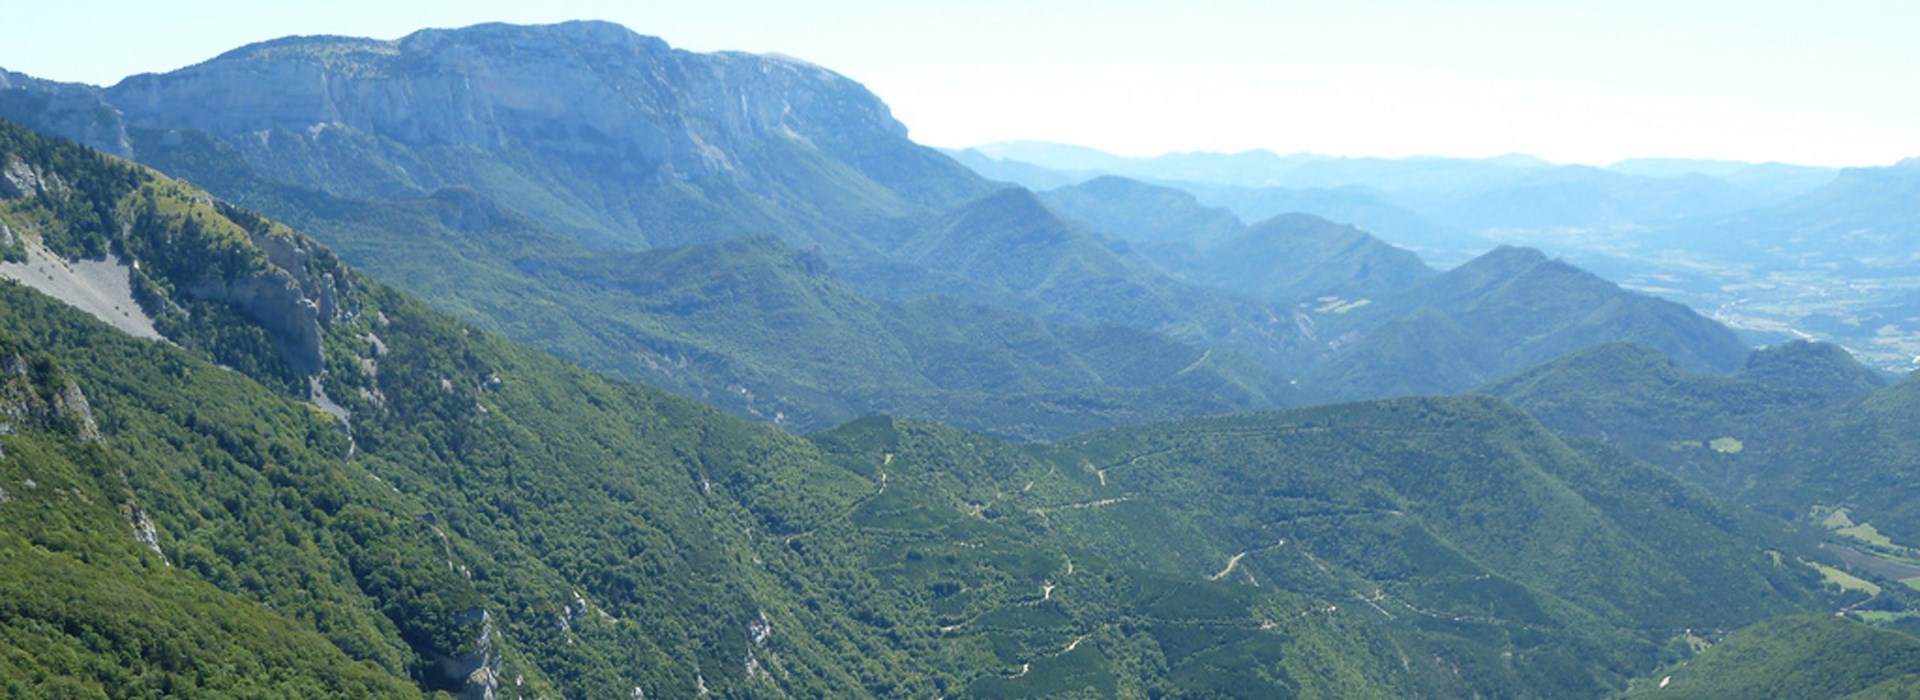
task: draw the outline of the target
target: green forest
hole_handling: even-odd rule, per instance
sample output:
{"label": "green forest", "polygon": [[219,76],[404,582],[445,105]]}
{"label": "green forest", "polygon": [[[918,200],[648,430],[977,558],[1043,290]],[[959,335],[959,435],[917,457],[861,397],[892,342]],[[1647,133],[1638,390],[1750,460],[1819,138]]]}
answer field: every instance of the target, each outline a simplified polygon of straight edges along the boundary
{"label": "green forest", "polygon": [[[126,127],[146,166],[0,122],[0,510],[0,697],[919,698],[1896,698],[1920,695],[1920,438],[1920,379],[1889,380],[1834,346],[1796,341],[1752,352],[1728,327],[1530,250],[1503,247],[1443,273],[1351,226],[1287,215],[1250,227],[1165,191],[1113,181],[1044,196],[987,182],[899,136],[755,140],[734,177],[627,188],[605,153],[513,171],[541,154],[412,147],[357,132],[296,142],[328,153],[278,154],[190,129]],[[1059,211],[1134,223],[1118,241]],[[357,66],[365,46],[330,37],[326,59]],[[0,90],[0,114],[52,108]],[[1202,245],[1175,245],[1187,227],[1209,231]]]}

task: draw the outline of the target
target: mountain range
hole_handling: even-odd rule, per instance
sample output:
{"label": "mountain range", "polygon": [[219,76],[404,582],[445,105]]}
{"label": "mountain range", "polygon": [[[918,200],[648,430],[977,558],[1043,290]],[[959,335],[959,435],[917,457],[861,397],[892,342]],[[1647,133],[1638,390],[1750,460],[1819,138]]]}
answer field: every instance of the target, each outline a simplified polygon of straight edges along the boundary
{"label": "mountain range", "polygon": [[1045,189],[1068,187],[1102,176],[1122,176],[1186,191],[1207,205],[1228,208],[1251,222],[1294,210],[1357,225],[1391,243],[1413,249],[1432,263],[1455,265],[1498,244],[1535,247],[1640,291],[1687,304],[1737,328],[1750,342],[1762,344],[1804,338],[1840,343],[1883,371],[1905,373],[1920,354],[1911,241],[1912,159],[1883,167],[1832,168],[1682,159],[1638,159],[1601,167],[1556,165],[1525,157],[1482,159],[1414,158],[1338,158],[1304,155],[1186,153],[1152,158],[1124,158],[1057,144],[1018,142],[948,152],[983,175]]}
{"label": "mountain range", "polygon": [[1150,158],[1117,157],[1086,148],[1039,142],[1008,142],[948,152],[988,177],[1016,182],[1047,190],[1103,176],[1119,176],[1182,188],[1213,205],[1228,207],[1253,221],[1286,211],[1299,211],[1355,223],[1396,243],[1450,258],[1486,246],[1486,240],[1513,242],[1497,231],[1566,228],[1591,229],[1724,215],[1784,202],[1819,187],[1836,177],[1835,169],[1785,165],[1670,159],[1628,160],[1605,168],[1553,164],[1524,154],[1481,159],[1426,157],[1400,158],[1351,158],[1253,151],[1238,153],[1176,153]]}
{"label": "mountain range", "polygon": [[[1425,359],[1342,350],[1348,330],[1325,332],[1329,314],[1411,286],[1432,273],[1416,258],[1355,229],[1293,216],[1242,228],[1221,211],[1201,212],[1232,235],[1197,246],[1194,256],[1130,242],[1099,223],[1142,218],[1144,200],[1099,218],[1124,199],[1083,188],[1083,206],[990,183],[941,153],[914,144],[878,99],[847,78],[791,59],[684,52],[608,23],[580,22],[539,27],[496,25],[421,32],[393,41],[308,36],[255,44],[169,74],[135,76],[109,88],[49,83],[10,73],[0,85],[0,115],[140,161],[311,232],[350,262],[475,323],[616,377],[646,381],[757,419],[813,430],[876,411],[932,419],[1013,437],[1041,438],[1150,418],[1299,405],[1320,396],[1390,396],[1430,385],[1347,387],[1346,373],[1395,375]],[[1455,391],[1520,368],[1496,351],[1467,348],[1456,362],[1466,379],[1432,385]],[[1671,349],[1712,333],[1667,326],[1708,321],[1651,319],[1617,324],[1678,337],[1612,336]],[[724,261],[747,289],[700,279],[708,271],[685,260]],[[654,251],[760,236],[757,246],[667,255]],[[1123,340],[1151,349],[1142,363],[1112,349]],[[1163,201],[1174,217],[1203,207],[1175,196]],[[1161,237],[1205,239],[1168,219]],[[981,347],[1004,370],[955,349]],[[1468,325],[1497,326],[1506,320],[1474,317]],[[1479,306],[1448,310],[1472,318]]]}
{"label": "mountain range", "polygon": [[[30,259],[72,261],[98,249],[136,285],[119,313],[145,315],[169,342],[139,338],[40,292],[76,282],[53,274],[1,285],[8,369],[1,547],[15,593],[2,614],[9,682],[26,692],[133,690],[368,695],[450,690],[478,696],[532,694],[896,694],[1267,693],[1308,686],[1332,692],[1554,695],[1615,687],[1654,659],[1671,626],[1730,626],[1825,600],[1812,569],[1776,566],[1758,542],[1794,543],[1734,513],[1667,511],[1512,409],[1487,398],[1436,398],[1204,419],[1088,434],[1031,450],[935,425],[872,418],[804,439],[753,425],[647,388],[609,382],[456,321],[342,266],[314,240],[146,170],[4,126],[5,161],[35,184],[5,203],[9,234]],[[1696,544],[1682,555],[1625,513],[1656,507]],[[209,644],[213,630],[165,620],[221,619],[250,632]],[[316,312],[286,324],[284,303],[232,289],[273,290]],[[1577,543],[1600,555],[1583,561],[1550,556]],[[69,665],[74,658],[116,658],[111,668]],[[1650,598],[1627,581],[1663,581]],[[150,614],[112,615],[131,599]],[[1488,663],[1514,649],[1525,661]]]}
{"label": "mountain range", "polygon": [[[1832,344],[1794,343],[1753,351],[1728,327],[1530,248],[1497,246],[1444,270],[1342,219],[1295,211],[1248,217],[1163,181],[1100,177],[1035,192],[994,182],[910,139],[876,96],[834,72],[789,58],[680,51],[612,24],[426,30],[394,41],[300,36],[240,48],[197,66],[100,88],[1,74],[0,131],[0,537],[0,694],[24,696],[579,697],[1638,697],[1664,688],[1897,697],[1920,666],[1920,552],[1911,496],[1916,379],[1891,381]],[[1241,172],[1372,173],[1438,188],[1477,186],[1488,216],[1532,216],[1511,204],[1559,183],[1650,211],[1783,197],[1810,173],[1656,161],[1587,173],[1522,159],[1404,164],[1246,155],[1172,158],[1154,166]]]}

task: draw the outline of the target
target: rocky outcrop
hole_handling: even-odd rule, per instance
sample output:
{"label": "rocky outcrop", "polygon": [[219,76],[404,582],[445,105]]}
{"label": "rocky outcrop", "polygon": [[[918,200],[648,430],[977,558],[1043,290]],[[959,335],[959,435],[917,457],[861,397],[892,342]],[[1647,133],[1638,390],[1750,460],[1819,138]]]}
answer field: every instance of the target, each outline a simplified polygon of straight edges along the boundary
{"label": "rocky outcrop", "polygon": [[245,231],[252,245],[264,253],[270,265],[252,273],[230,278],[208,275],[193,282],[184,292],[193,299],[228,304],[265,329],[296,371],[307,376],[319,373],[323,366],[323,325],[352,320],[345,270],[323,247],[285,227],[226,204],[214,202],[217,211]]}
{"label": "rocky outcrop", "polygon": [[49,429],[67,433],[84,441],[98,441],[101,435],[85,393],[50,358],[15,352],[8,352],[0,356],[0,434],[9,434],[22,429]]}
{"label": "rocky outcrop", "polygon": [[252,244],[266,255],[270,263],[293,280],[300,294],[315,306],[318,320],[328,323],[350,320],[352,311],[344,304],[346,271],[334,257],[316,242],[283,225],[274,223],[253,213],[224,202],[215,201],[214,205],[222,216],[242,227]]}
{"label": "rocky outcrop", "polygon": [[160,546],[157,527],[144,511],[136,507],[128,506],[124,513],[133,527],[135,538],[159,557],[165,566],[171,567],[170,559],[165,555]]}
{"label": "rocky outcrop", "polygon": [[223,302],[234,307],[267,330],[294,369],[304,375],[316,374],[323,367],[322,336],[319,321],[322,315],[319,304],[303,294],[299,284],[282,269],[231,280],[205,277],[187,291],[193,298]]}
{"label": "rocky outcrop", "polygon": [[77,437],[83,441],[99,441],[102,436],[86,396],[71,379],[67,379],[62,390],[55,396],[54,409],[57,414],[67,419]]}
{"label": "rocky outcrop", "polygon": [[43,196],[61,197],[68,189],[66,183],[56,175],[45,174],[15,156],[9,155],[0,167],[0,201],[4,201]]}
{"label": "rocky outcrop", "polygon": [[481,631],[473,643],[474,649],[470,653],[456,657],[443,657],[440,661],[440,671],[444,678],[465,683],[463,696],[469,700],[496,700],[498,694],[501,657],[496,650],[495,643],[496,629],[490,613],[482,608],[469,611],[466,622],[478,622]]}

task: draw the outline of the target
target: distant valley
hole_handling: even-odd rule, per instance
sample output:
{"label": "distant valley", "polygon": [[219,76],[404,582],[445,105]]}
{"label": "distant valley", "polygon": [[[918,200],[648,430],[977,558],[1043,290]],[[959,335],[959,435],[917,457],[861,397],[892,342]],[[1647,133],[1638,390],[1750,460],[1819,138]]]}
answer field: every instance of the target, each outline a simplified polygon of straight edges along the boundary
{"label": "distant valley", "polygon": [[1603,168],[1554,165],[1520,156],[1479,160],[1433,158],[1351,159],[1262,153],[1170,155],[1152,159],[1126,158],[1052,143],[1007,143],[950,153],[985,175],[1048,190],[1115,175],[1182,189],[1209,205],[1227,208],[1251,222],[1285,211],[1308,212],[1359,226],[1440,264],[1455,264],[1498,243],[1536,247],[1607,276],[1634,290],[1686,303],[1764,343],[1800,338],[1839,342],[1881,370],[1905,373],[1920,354],[1920,316],[1913,313],[1920,268],[1912,259],[1911,162],[1884,168],[1847,169],[1672,159],[1627,161]]}

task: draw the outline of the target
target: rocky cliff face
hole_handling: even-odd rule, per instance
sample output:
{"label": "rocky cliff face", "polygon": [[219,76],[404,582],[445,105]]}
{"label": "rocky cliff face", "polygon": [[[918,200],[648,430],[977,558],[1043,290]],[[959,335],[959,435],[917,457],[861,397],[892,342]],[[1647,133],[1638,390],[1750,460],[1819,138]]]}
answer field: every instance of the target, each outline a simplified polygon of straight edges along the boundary
{"label": "rocky cliff face", "polygon": [[192,298],[230,304],[267,330],[297,371],[308,376],[320,372],[323,362],[322,325],[351,320],[353,313],[342,300],[351,294],[344,282],[348,275],[335,258],[322,247],[294,231],[227,204],[214,201],[215,210],[244,230],[250,243],[264,253],[270,265],[243,276],[228,278],[205,276],[186,290]]}
{"label": "rocky cliff face", "polygon": [[[871,250],[855,233],[874,221],[955,206],[989,191],[985,182],[941,153],[914,144],[883,102],[851,79],[796,59],[738,53],[695,54],[606,22],[574,22],[543,26],[483,25],[454,30],[425,30],[394,41],[336,37],[293,37],[247,46],[177,72],[134,76],[110,88],[53,83],[0,73],[0,116],[121,155],[135,157],[248,205],[272,205],[243,196],[260,179],[353,199],[401,201],[465,186],[516,214],[597,245],[618,248],[665,246],[743,235],[771,234],[858,255]],[[211,142],[221,153],[195,151]]]}
{"label": "rocky cliff face", "polygon": [[[740,156],[762,138],[785,137],[843,156],[851,139],[878,136],[905,141],[906,130],[879,100],[851,79],[793,59],[732,53],[702,54],[672,49],[663,41],[598,21],[544,26],[484,25],[457,30],[426,30],[392,41],[331,37],[295,37],[248,46],[174,73],[135,76],[103,92],[135,128],[192,128],[221,136],[243,150],[256,165],[272,163],[272,153],[290,146],[273,140],[301,139],[324,151],[330,128],[406,149],[448,147],[494,152],[521,151],[632,179],[756,179],[755,165]],[[395,178],[426,192],[452,183],[446,173],[408,167]]]}

